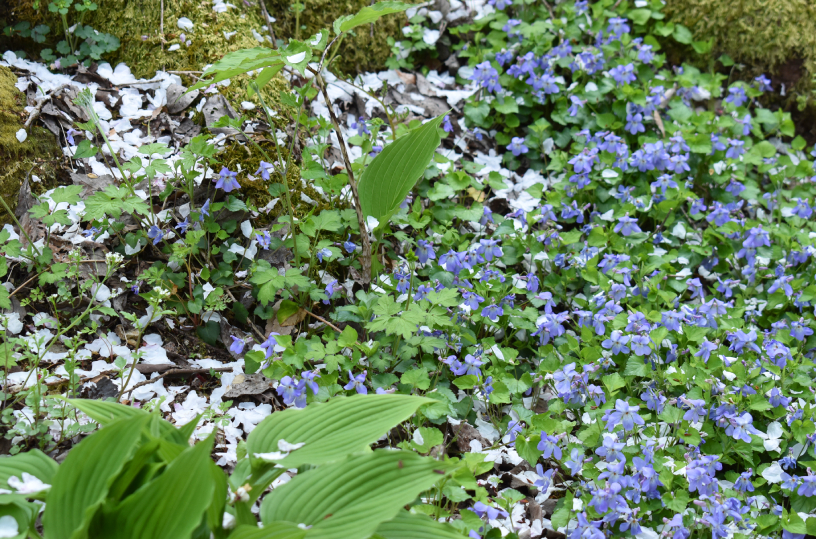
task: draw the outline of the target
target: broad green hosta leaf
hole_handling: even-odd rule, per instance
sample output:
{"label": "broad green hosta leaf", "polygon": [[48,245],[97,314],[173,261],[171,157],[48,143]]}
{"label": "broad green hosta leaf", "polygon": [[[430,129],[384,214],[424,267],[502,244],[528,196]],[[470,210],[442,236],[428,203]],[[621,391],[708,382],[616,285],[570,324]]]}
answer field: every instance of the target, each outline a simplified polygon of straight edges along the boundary
{"label": "broad green hosta leaf", "polygon": [[52,484],[53,479],[60,466],[52,459],[37,449],[33,449],[25,453],[21,453],[14,456],[0,458],[0,489],[14,490],[9,488],[7,482],[10,477],[21,477],[23,473],[27,473],[39,479],[44,483],[48,484]]}
{"label": "broad green hosta leaf", "polygon": [[266,47],[257,47],[249,49],[242,49],[228,54],[205,71],[200,81],[188,89],[188,92],[193,91],[247,72],[276,65],[282,65],[282,61],[277,51]]}
{"label": "broad green hosta leaf", "polygon": [[385,147],[381,153],[375,157],[371,163],[364,171],[360,179],[358,188],[362,212],[366,216],[373,216],[383,225],[397,209],[425,171],[441,141],[438,129],[445,115],[441,115],[419,127]]}
{"label": "broad green hosta leaf", "polygon": [[373,538],[380,539],[460,539],[464,537],[459,531],[448,525],[440,523],[423,515],[413,514],[406,511],[400,511],[394,519],[383,523],[379,526]]}
{"label": "broad green hosta leaf", "polygon": [[[79,410],[103,427],[120,420],[141,417],[146,417],[150,415],[147,411],[117,403],[86,399],[69,399],[62,397],[58,397]],[[193,421],[179,429],[163,419],[158,420],[159,431],[162,436],[176,443],[187,445],[187,441],[198,421]]]}
{"label": "broad green hosta leaf", "polygon": [[278,443],[281,439],[290,444],[305,444],[284,458],[273,459],[285,468],[293,468],[306,464],[319,465],[341,459],[352,453],[359,452],[378,439],[396,425],[410,417],[422,405],[431,399],[406,395],[388,394],[384,395],[357,395],[345,398],[335,398],[326,403],[314,403],[303,409],[293,408],[273,414],[262,421],[251,433],[247,441],[247,450],[254,468],[264,466],[264,461],[255,457],[256,454],[280,452]]}
{"label": "broad green hosta leaf", "polygon": [[423,491],[431,487],[444,476],[448,465],[430,458],[424,458],[407,451],[379,450],[320,467],[298,475],[266,496],[261,505],[260,515],[263,523],[285,522],[310,526],[305,537],[309,539],[365,539],[374,533],[381,523],[394,518],[402,507],[412,501]]}
{"label": "broad green hosta leaf", "polygon": [[383,16],[404,11],[411,7],[411,4],[395,1],[384,1],[371,6],[367,6],[363,8],[355,15],[351,16],[347,15],[336,20],[333,26],[336,33],[346,32],[358,26],[374,22]]}
{"label": "broad green hosta leaf", "polygon": [[113,481],[136,450],[143,429],[150,419],[149,415],[142,418],[133,418],[117,421],[87,437],[70,451],[54,477],[43,520],[45,539],[78,539],[88,537],[87,529],[91,519],[106,497]]}
{"label": "broad green hosta leaf", "polygon": [[229,539],[302,539],[306,534],[306,530],[300,528],[295,525],[281,522],[278,522],[271,525],[260,528],[256,526],[248,525],[239,526],[229,535]]}
{"label": "broad green hosta leaf", "polygon": [[[202,521],[203,516],[211,504],[216,487],[211,468],[210,454],[214,438],[210,438],[186,450],[168,465],[166,469],[159,477],[126,498],[109,513],[103,514],[99,522],[94,525],[93,537],[101,539],[182,539],[189,538]],[[223,475],[220,480],[225,481]]]}

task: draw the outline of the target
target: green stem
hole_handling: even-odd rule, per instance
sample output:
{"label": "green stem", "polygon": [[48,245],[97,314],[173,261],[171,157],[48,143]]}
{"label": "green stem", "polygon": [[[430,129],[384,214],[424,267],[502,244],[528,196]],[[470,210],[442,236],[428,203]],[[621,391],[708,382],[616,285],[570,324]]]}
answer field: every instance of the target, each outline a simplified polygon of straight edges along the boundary
{"label": "green stem", "polygon": [[32,250],[36,253],[39,258],[42,254],[36,247],[30,237],[27,233],[25,229],[18,220],[6,202],[4,197],[0,197],[0,202],[3,206],[10,217],[18,227],[31,246]]}

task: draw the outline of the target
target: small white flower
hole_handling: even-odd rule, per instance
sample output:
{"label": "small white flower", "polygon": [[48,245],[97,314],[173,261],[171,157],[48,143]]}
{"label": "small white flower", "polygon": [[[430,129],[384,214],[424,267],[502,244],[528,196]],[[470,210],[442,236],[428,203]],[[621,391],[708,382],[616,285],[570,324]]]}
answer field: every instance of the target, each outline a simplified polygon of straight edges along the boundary
{"label": "small white flower", "polygon": [[27,138],[27,133],[25,129],[21,128],[16,132],[16,136],[17,140],[21,143],[25,141]]}
{"label": "small white flower", "polygon": [[163,297],[169,297],[170,295],[170,291],[165,289],[161,287],[156,287],[154,290],[158,296]]}
{"label": "small white flower", "polygon": [[121,254],[113,252],[107,253],[105,258],[108,265],[112,267],[118,267],[123,262],[124,258]]}

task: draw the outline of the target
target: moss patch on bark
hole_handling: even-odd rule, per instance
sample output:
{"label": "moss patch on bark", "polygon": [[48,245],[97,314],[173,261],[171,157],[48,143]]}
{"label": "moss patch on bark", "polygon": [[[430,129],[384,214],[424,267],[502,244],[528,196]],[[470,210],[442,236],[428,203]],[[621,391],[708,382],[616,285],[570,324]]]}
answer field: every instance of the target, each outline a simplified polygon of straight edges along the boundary
{"label": "moss patch on bark", "polygon": [[[0,194],[13,211],[16,207],[18,194],[25,177],[36,175],[42,180],[38,183],[30,183],[33,192],[39,192],[57,185],[62,153],[54,135],[46,129],[35,125],[30,128],[26,140],[22,143],[18,141],[16,134],[23,126],[28,116],[24,109],[26,102],[25,96],[14,86],[18,79],[8,68],[0,66],[0,164]],[[10,223],[10,217],[0,205],[0,223]]]}
{"label": "moss patch on bark", "polygon": [[813,78],[816,73],[816,3],[806,0],[667,0],[664,12],[674,22],[687,26],[698,40],[714,39],[712,53],[715,58],[722,54],[727,54],[738,63],[745,64],[746,79],[764,73],[771,77],[775,90],[779,91],[781,84],[785,84],[789,99],[796,99],[800,108],[812,103]]}

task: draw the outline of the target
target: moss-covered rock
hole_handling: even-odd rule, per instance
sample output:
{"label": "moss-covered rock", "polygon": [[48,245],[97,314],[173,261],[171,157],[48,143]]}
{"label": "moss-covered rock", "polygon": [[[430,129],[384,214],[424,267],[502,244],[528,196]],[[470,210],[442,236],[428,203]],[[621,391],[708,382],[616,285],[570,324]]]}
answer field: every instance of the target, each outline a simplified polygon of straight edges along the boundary
{"label": "moss-covered rock", "polygon": [[[293,163],[288,173],[288,185],[290,189],[290,194],[296,217],[302,218],[311,212],[315,207],[303,199],[302,194],[317,203],[317,210],[330,209],[328,205],[318,191],[311,185],[302,181],[300,168],[297,163]],[[221,164],[232,170],[240,169],[249,173],[255,172],[264,158],[256,148],[250,145],[242,145],[232,144],[217,156]],[[268,183],[259,178],[254,181],[247,178],[245,174],[239,174],[238,181],[241,186],[243,198],[257,207],[263,207],[272,200],[269,190],[269,185],[281,182],[281,176],[277,174],[272,174]],[[265,225],[282,215],[288,215],[288,209],[285,199],[282,195],[279,201],[267,216],[263,213],[258,219],[257,225],[261,226]],[[269,155],[275,155],[274,146],[267,141],[260,144]],[[284,150],[282,157],[286,159],[287,152]]]}
{"label": "moss-covered rock", "polygon": [[[20,143],[15,135],[24,125],[27,115],[24,110],[26,101],[24,96],[15,86],[17,79],[8,68],[0,66],[0,164],[0,195],[14,211],[20,187],[27,176],[37,175],[42,181],[31,185],[34,192],[56,185],[62,153],[54,135],[44,127],[32,126],[25,141]],[[4,208],[0,207],[0,222],[5,223],[9,222],[10,218]]]}
{"label": "moss-covered rock", "polygon": [[752,77],[764,72],[771,77],[777,91],[783,83],[790,99],[798,99],[800,107],[804,107],[806,100],[811,99],[812,79],[816,73],[816,3],[809,0],[667,0],[664,12],[673,22],[683,24],[691,30],[697,40],[714,39],[712,52],[715,58],[722,54],[727,54],[738,63],[745,64],[745,75]]}
{"label": "moss-covered rock", "polygon": [[[391,52],[387,40],[388,36],[398,40],[403,38],[402,28],[407,22],[406,16],[400,13],[384,17],[372,25],[365,25],[357,28],[352,36],[346,38],[340,47],[334,66],[346,73],[353,73],[382,70]],[[300,17],[299,23],[302,27],[299,38],[304,39],[324,29],[331,29],[334,21],[341,16],[354,14],[364,7],[374,3],[369,0],[301,0],[306,6]],[[271,15],[276,18],[275,28],[283,37],[295,37],[296,17],[291,7],[292,0],[265,0]]]}
{"label": "moss-covered rock", "polygon": [[[240,49],[259,46],[255,33],[265,39],[267,32],[262,29],[265,23],[257,0],[249,2],[230,2],[236,6],[223,13],[214,13],[210,0],[164,0],[163,21],[165,44],[161,41],[162,0],[97,0],[98,9],[87,16],[83,22],[99,31],[109,33],[120,39],[120,49],[104,57],[113,65],[125,62],[137,77],[151,77],[157,70],[196,71],[220,58],[226,53]],[[369,26],[361,27],[355,35],[345,40],[338,55],[336,66],[345,71],[382,69],[390,52],[387,42],[388,36],[399,37],[406,17],[401,14],[387,17],[374,24],[373,32]],[[300,15],[301,38],[305,38],[325,28],[330,28],[334,20],[342,15],[351,14],[370,4],[370,0],[306,0],[306,10]],[[59,39],[62,32],[60,20],[46,10],[47,0],[41,1],[39,10],[33,10],[31,0],[5,0],[0,7],[0,21],[10,24],[28,20],[32,25],[43,23],[51,25],[50,39]],[[270,15],[278,20],[272,25],[278,39],[295,36],[296,19],[289,0],[266,0]],[[0,47],[23,50],[31,54],[42,47],[23,39],[8,40],[0,36]],[[179,40],[182,31],[176,23],[180,17],[188,17],[194,24],[192,31],[184,32],[192,44],[188,47]],[[169,51],[174,43],[180,45],[179,50]]]}

